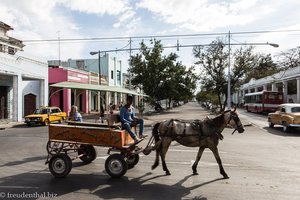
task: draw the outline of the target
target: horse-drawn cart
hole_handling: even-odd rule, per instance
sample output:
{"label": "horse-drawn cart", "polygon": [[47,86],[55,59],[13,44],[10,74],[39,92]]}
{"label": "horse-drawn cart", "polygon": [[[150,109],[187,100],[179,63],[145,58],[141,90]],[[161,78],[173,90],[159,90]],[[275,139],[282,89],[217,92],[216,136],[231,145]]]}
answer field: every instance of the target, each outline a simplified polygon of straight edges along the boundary
{"label": "horse-drawn cart", "polygon": [[46,162],[48,164],[50,172],[56,177],[64,177],[68,175],[72,168],[72,160],[79,158],[85,163],[89,163],[97,158],[97,153],[94,146],[98,146],[109,147],[108,152],[109,155],[105,162],[105,168],[108,174],[112,177],[121,177],[128,171],[126,170],[132,168],[139,162],[139,153],[143,151],[137,145],[126,131],[121,129],[117,126],[110,126],[91,123],[81,123],[71,122],[67,124],[53,124],[49,125],[49,140],[47,144],[47,148],[48,156]]}

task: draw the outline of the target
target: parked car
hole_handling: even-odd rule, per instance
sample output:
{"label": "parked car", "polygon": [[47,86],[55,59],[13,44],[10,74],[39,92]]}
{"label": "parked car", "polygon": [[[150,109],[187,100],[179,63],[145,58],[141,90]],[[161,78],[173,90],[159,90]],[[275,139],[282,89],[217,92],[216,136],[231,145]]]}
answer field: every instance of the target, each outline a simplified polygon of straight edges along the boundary
{"label": "parked car", "polygon": [[289,103],[287,104],[282,104],[280,105],[275,113],[269,113],[268,115],[268,119],[269,127],[274,127],[274,125],[279,125],[283,126],[283,130],[284,132],[288,132],[289,129],[293,127],[300,127],[300,104]]}
{"label": "parked car", "polygon": [[28,126],[32,126],[34,124],[41,124],[47,126],[49,123],[56,122],[62,123],[62,121],[66,120],[67,116],[67,114],[66,113],[61,111],[59,107],[39,107],[41,108],[37,108],[32,115],[29,115],[25,116],[25,122]]}

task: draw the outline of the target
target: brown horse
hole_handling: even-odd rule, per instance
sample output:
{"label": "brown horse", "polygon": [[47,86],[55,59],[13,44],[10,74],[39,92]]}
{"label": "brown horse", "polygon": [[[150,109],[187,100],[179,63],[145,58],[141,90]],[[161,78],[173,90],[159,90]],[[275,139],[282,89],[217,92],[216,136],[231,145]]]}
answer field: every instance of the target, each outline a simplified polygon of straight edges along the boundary
{"label": "brown horse", "polygon": [[228,124],[234,128],[233,134],[237,129],[239,133],[244,132],[244,128],[237,114],[234,109],[226,111],[212,119],[207,118],[202,121],[198,120],[191,122],[186,122],[179,120],[173,120],[175,119],[168,120],[155,124],[152,133],[155,140],[155,146],[153,147],[156,151],[156,159],[152,167],[154,170],[159,164],[159,154],[161,157],[163,169],[166,173],[166,175],[171,175],[168,169],[165,161],[165,157],[169,147],[172,141],[176,141],[182,145],[190,147],[200,147],[195,161],[192,167],[193,173],[195,175],[197,175],[197,166],[200,159],[205,148],[209,148],[213,153],[219,166],[220,172],[224,178],[229,178],[224,169],[219,155],[217,146],[220,139],[224,139],[221,133]]}

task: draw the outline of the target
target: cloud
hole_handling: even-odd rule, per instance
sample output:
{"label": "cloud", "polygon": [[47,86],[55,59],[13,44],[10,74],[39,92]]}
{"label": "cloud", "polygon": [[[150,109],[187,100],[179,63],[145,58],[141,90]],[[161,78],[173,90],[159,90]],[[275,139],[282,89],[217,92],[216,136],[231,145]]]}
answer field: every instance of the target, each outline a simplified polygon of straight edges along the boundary
{"label": "cloud", "polygon": [[175,0],[163,0],[159,1],[143,0],[137,4],[137,7],[145,9],[153,13],[157,20],[170,24],[176,25],[180,28],[196,32],[203,31],[211,31],[220,28],[226,28],[232,26],[240,26],[252,23],[274,12],[271,2],[265,3],[258,0],[243,0],[223,1],[219,1],[215,3],[211,3],[211,1],[205,0],[191,0],[187,1]]}
{"label": "cloud", "polygon": [[92,14],[105,15],[103,14],[113,15],[117,15],[124,12],[124,10],[128,10],[128,2],[125,0],[74,0],[59,0],[61,1],[57,1],[62,4],[66,7],[74,11],[84,12],[85,13]]}

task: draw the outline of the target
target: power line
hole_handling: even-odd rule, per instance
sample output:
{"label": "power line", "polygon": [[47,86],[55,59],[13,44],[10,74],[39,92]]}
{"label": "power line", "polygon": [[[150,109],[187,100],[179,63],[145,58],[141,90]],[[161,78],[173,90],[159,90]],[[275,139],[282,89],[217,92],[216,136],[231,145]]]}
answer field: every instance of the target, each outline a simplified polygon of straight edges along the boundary
{"label": "power line", "polygon": [[[60,42],[77,41],[91,41],[120,40],[140,39],[155,38],[177,38],[182,37],[180,38],[189,37],[197,37],[216,36],[220,36],[224,35],[224,36],[228,35],[228,32],[220,32],[218,33],[205,33],[187,34],[183,34],[163,35],[154,35],[134,36],[125,36],[107,37],[103,37],[83,38],[60,38]],[[300,32],[300,30],[274,30],[272,31],[255,31],[235,32],[231,32],[232,35],[255,34],[270,33],[281,33],[296,32]],[[24,43],[29,43],[48,42],[56,42],[59,40],[57,39],[33,39],[29,40],[23,40]]]}

